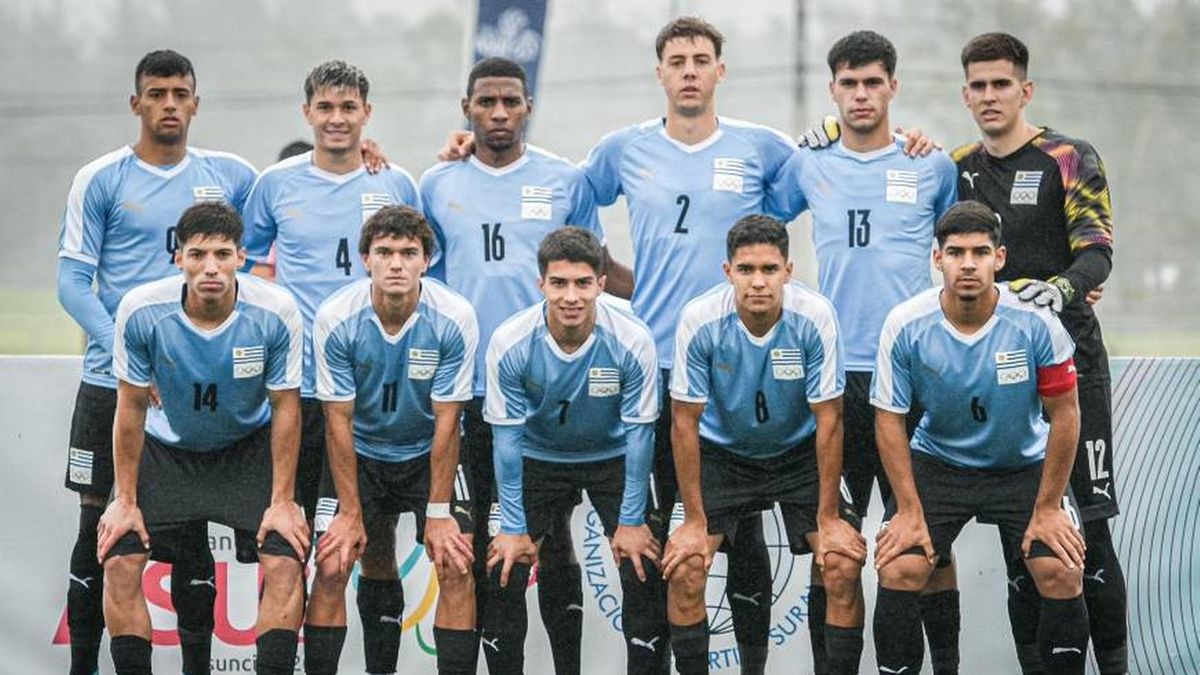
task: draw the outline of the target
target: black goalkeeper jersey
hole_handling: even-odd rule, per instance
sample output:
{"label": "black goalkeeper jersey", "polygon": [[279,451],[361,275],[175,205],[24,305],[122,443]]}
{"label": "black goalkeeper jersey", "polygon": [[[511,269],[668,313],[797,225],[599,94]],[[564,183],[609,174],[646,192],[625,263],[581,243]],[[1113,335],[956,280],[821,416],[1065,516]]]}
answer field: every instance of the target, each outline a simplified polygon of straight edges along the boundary
{"label": "black goalkeeper jersey", "polygon": [[[1006,266],[996,274],[999,280],[1030,278],[1044,280],[1068,270],[1077,255],[1091,247],[1112,248],[1112,210],[1107,182],[1101,158],[1089,144],[1046,128],[1022,147],[1002,159],[989,155],[980,141],[958,148],[952,154],[959,172],[958,199],[981,201],[1002,217],[1002,244],[1009,250]],[[1081,375],[1108,380],[1108,364],[1098,319],[1082,298],[1089,289],[1080,289],[1079,297],[1064,309],[1060,318],[1076,343],[1075,364]]]}

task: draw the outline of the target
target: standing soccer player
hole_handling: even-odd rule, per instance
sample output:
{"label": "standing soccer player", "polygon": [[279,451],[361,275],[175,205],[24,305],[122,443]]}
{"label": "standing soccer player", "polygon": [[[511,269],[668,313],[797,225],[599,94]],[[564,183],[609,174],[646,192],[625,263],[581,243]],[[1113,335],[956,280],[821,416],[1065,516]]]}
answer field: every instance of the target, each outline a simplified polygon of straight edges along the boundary
{"label": "standing soccer player", "polygon": [[[1006,551],[1018,551],[1043,598],[1036,636],[1042,664],[1052,673],[1083,674],[1088,640],[1088,611],[1082,596],[1083,539],[1067,487],[1079,430],[1073,345],[1068,333],[1048,308],[1022,303],[1013,292],[994,283],[995,274],[1006,265],[999,220],[988,206],[970,200],[953,206],[939,221],[934,259],[944,278],[942,287],[923,292],[893,309],[885,320],[870,397],[877,409],[877,435],[881,456],[893,489],[875,554],[880,583],[874,625],[879,672],[919,672],[923,655],[918,592],[926,585],[937,558],[948,556],[954,539],[971,518],[998,525]],[[904,418],[918,402],[925,411],[909,445]]]}
{"label": "standing soccer player", "polygon": [[458,465],[459,425],[464,402],[470,400],[478,329],[473,309],[465,299],[436,282],[422,279],[434,246],[434,234],[419,213],[407,207],[386,206],[364,224],[356,247],[370,276],[336,291],[318,310],[314,328],[314,351],[317,368],[317,395],[324,403],[328,440],[328,465],[318,509],[317,573],[307,608],[305,631],[305,670],[312,675],[335,674],[346,631],[345,589],[355,560],[362,555],[362,574],[357,582],[367,673],[396,672],[404,604],[403,587],[397,573],[395,532],[399,513],[412,511],[417,517],[417,539],[434,562],[439,589],[434,631],[439,673],[474,674],[478,644],[472,574],[471,518]]}
{"label": "standing soccer player", "polygon": [[[1107,354],[1096,314],[1085,300],[1089,292],[1103,284],[1111,270],[1113,220],[1107,180],[1100,157],[1089,143],[1028,122],[1023,110],[1033,97],[1034,85],[1028,77],[1029,51],[1019,39],[1004,33],[990,33],[974,37],[962,50],[961,60],[966,78],[962,96],[984,138],[953,152],[960,173],[959,194],[983,202],[1001,217],[1009,263],[996,275],[1024,300],[1056,310],[1075,343],[1079,383],[1080,435],[1070,482],[1079,503],[1087,545],[1084,578],[1084,591],[1099,670],[1106,675],[1128,671],[1126,640],[1126,586],[1107,520],[1118,514],[1112,453],[1111,384]],[[1026,673],[1040,672],[1034,627],[1038,625],[1037,589],[1030,583],[1015,551],[1009,550],[1009,612],[1020,661]]]}
{"label": "standing soccer player", "polygon": [[792,280],[786,228],[772,217],[758,215],[743,218],[728,232],[724,269],[728,280],[686,305],[679,323],[671,381],[673,446],[685,519],[669,539],[662,566],[669,584],[668,613],[677,668],[682,675],[708,672],[708,633],[704,599],[708,567],[723,539],[737,539],[741,520],[779,503],[793,554],[813,552],[831,601],[824,626],[831,673],[857,673],[861,653],[864,609],[859,575],[866,555],[865,540],[856,530],[859,519],[848,503],[839,504],[842,467],[842,397],[844,377],[837,319],[830,301]]}
{"label": "standing soccer player", "polygon": [[[88,336],[83,371],[71,425],[66,487],[80,494],[79,531],[70,562],[67,610],[71,644],[71,675],[91,675],[97,671],[103,622],[103,572],[95,556],[97,525],[113,486],[113,421],[117,403],[117,384],[111,365],[114,334],[114,315],[121,298],[135,286],[170,275],[175,269],[176,238],[173,225],[185,209],[198,202],[222,201],[240,210],[257,175],[252,165],[234,154],[187,147],[188,130],[199,105],[193,66],[187,58],[169,49],[147,53],[135,68],[135,92],[130,98],[131,111],[142,121],[138,142],[109,153],[84,166],[74,177],[63,216],[58,256],[58,296],[61,304]],[[208,674],[215,594],[214,565],[204,524],[196,528],[172,533],[174,541],[159,540],[155,557],[172,562],[171,600],[177,612],[185,675]]]}
{"label": "standing soccer player", "polygon": [[552,232],[538,249],[539,285],[546,300],[513,316],[494,332],[487,353],[486,420],[493,425],[496,479],[501,501],[501,528],[489,547],[490,586],[482,639],[492,673],[508,675],[523,673],[525,625],[512,608],[523,603],[530,567],[544,534],[571,514],[581,490],[586,490],[608,537],[620,574],[623,597],[622,627],[627,644],[627,672],[650,675],[661,669],[667,644],[662,633],[662,579],[656,568],[660,548],[646,523],[646,498],[658,404],[655,350],[650,330],[638,319],[597,300],[605,286],[604,251],[593,233],[569,226]]}
{"label": "standing soccer player", "polygon": [[[117,674],[136,675],[151,673],[151,622],[142,588],[142,571],[158,540],[194,523],[219,522],[245,534],[256,533],[264,581],[257,625],[256,672],[265,675],[292,673],[303,606],[302,564],[308,544],[308,528],[293,496],[299,436],[299,398],[302,331],[296,303],[287,293],[260,279],[235,273],[245,262],[242,220],[231,207],[209,203],[190,207],[178,221],[176,262],[184,274],[135,287],[120,302],[114,328],[113,369],[119,383],[114,431],[115,495],[99,522],[96,556],[104,565],[105,582],[104,610]],[[156,388],[162,407],[150,406],[152,387]]]}

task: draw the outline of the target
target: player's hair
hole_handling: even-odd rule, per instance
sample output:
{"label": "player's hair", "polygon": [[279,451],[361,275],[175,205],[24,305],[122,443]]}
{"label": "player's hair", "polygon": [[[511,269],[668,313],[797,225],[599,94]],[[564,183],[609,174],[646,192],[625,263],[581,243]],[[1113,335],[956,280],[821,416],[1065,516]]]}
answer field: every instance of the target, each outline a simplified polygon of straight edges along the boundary
{"label": "player's hair", "polygon": [[765,244],[777,247],[785,258],[788,259],[789,237],[785,225],[775,218],[761,214],[754,214],[740,218],[727,234],[727,259],[732,261],[737,250],[742,247],[760,244]]}
{"label": "player's hair", "polygon": [[979,232],[987,234],[993,245],[999,247],[1002,228],[1000,218],[991,208],[980,202],[971,200],[966,200],[959,202],[946,211],[936,224],[935,233],[939,248],[943,247],[948,237],[952,235]]}
{"label": "player's hair", "polygon": [[135,93],[141,94],[141,80],[143,76],[158,77],[171,77],[176,76],[192,78],[194,90],[196,79],[192,63],[188,58],[172,50],[165,49],[152,51],[144,55],[135,68]]}
{"label": "player's hair", "polygon": [[326,89],[349,89],[356,90],[363,101],[367,102],[369,83],[362,70],[341,60],[332,60],[322,63],[311,70],[304,82],[304,89],[307,102],[311,102],[313,96],[319,91]]}
{"label": "player's hair", "polygon": [[466,95],[468,99],[472,96],[475,84],[478,79],[488,77],[498,77],[519,79],[521,83],[523,95],[528,96],[527,79],[525,71],[521,65],[509,59],[500,57],[488,57],[477,62],[469,73],[466,91]]}
{"label": "player's hair", "polygon": [[178,249],[182,250],[193,237],[216,237],[228,239],[241,248],[244,229],[243,222],[237,211],[227,204],[220,202],[203,202],[194,205],[185,210],[176,225],[174,231]]}
{"label": "player's hair", "polygon": [[574,263],[583,263],[591,266],[598,276],[604,274],[604,265],[605,255],[603,247],[593,233],[585,229],[574,226],[564,226],[548,234],[540,243],[537,256],[540,275],[544,277],[550,263],[563,260]]}
{"label": "player's hair", "polygon": [[897,61],[897,53],[892,43],[885,37],[873,31],[861,30],[848,34],[837,41],[831,48],[827,56],[827,62],[832,74],[836,74],[838,67],[857,68],[877,62],[882,63],[889,77],[894,75]]}
{"label": "player's hair", "polygon": [[295,140],[285,145],[279,152],[277,161],[281,161],[285,159],[305,153],[314,149],[313,143],[303,140]]}
{"label": "player's hair", "polygon": [[694,40],[698,38],[705,38],[711,41],[714,47],[714,53],[717,58],[721,58],[724,37],[720,31],[710,23],[698,17],[684,16],[672,20],[661,29],[656,38],[655,47],[657,58],[661,61],[666,43],[674,39],[683,38]]}
{"label": "player's hair", "polygon": [[971,39],[964,47],[961,53],[961,63],[965,73],[970,63],[1003,60],[1013,63],[1018,74],[1024,79],[1028,71],[1029,55],[1027,47],[1023,42],[1011,34],[1000,32],[992,32],[979,35]]}
{"label": "player's hair", "polygon": [[430,258],[434,252],[435,242],[435,235],[422,214],[409,206],[393,205],[381,208],[368,219],[362,226],[358,247],[360,255],[367,255],[374,240],[380,237],[408,238],[420,241],[425,257]]}

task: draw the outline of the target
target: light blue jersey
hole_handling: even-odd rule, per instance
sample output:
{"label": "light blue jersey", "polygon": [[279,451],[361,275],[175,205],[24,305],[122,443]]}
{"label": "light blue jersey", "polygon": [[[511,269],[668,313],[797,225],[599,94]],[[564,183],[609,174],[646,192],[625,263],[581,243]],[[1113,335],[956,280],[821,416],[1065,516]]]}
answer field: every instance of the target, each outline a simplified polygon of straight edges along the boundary
{"label": "light blue jersey", "polygon": [[465,299],[434,280],[423,279],[417,308],[395,335],[386,334],[371,301],[372,280],[364,278],[333,293],[318,310],[314,327],[314,345],[317,372],[316,395],[323,401],[354,401],[353,426],[356,453],[385,463],[404,461],[430,453],[434,426],[433,402],[468,401],[472,396],[473,358],[479,336],[474,311]]}
{"label": "light blue jersey", "polygon": [[1057,317],[1049,309],[1022,302],[1003,285],[996,285],[1001,295],[993,317],[973,335],[962,335],[947,321],[939,303],[941,288],[928,289],[890,311],[883,328],[871,390],[871,403],[879,408],[904,415],[917,402],[926,410],[911,440],[911,447],[955,466],[978,468],[1015,468],[1043,460],[1049,427],[1043,416],[1038,390],[1038,369],[1065,363],[1073,354],[1074,344]]}
{"label": "light blue jersey", "polygon": [[774,129],[720,117],[718,130],[705,141],[689,146],[668,137],[662,119],[655,119],[609,134],[591,151],[583,165],[600,206],[611,205],[622,193],[627,199],[634,255],[635,288],[632,301],[636,314],[650,325],[656,340],[660,367],[671,368],[676,326],[683,304],[722,281],[726,234],[742,216],[764,213],[790,221],[784,209],[789,186],[782,168],[797,151],[793,140]]}
{"label": "light blue jersey", "polygon": [[[597,462],[625,455],[626,485],[620,520],[624,524],[641,524],[645,509],[645,493],[653,450],[652,426],[659,414],[658,374],[653,338],[645,323],[600,299],[596,304],[597,317],[594,332],[580,348],[569,354],[563,352],[549,332],[544,301],[513,316],[494,332],[487,351],[487,389],[483,418],[494,426],[496,475],[500,493],[502,531],[524,531],[520,457],[559,463]],[[520,431],[513,444],[509,444],[510,430]]]}
{"label": "light blue jersey", "polygon": [[777,324],[762,338],[751,335],[737,314],[734,287],[725,282],[685,306],[677,333],[675,363],[671,374],[670,395],[675,400],[707,404],[700,420],[699,436],[709,442],[748,458],[764,458],[779,455],[811,438],[817,429],[810,405],[842,396],[845,382],[836,312],[827,299],[796,281],[783,286],[783,313]]}
{"label": "light blue jersey", "polygon": [[479,352],[476,359],[475,396],[483,396],[485,390],[484,353],[493,332],[505,319],[539,301],[537,251],[544,236],[565,225],[576,225],[592,231],[603,245],[606,236],[599,222],[592,192],[580,168],[536,146],[527,145],[525,153],[512,164],[498,169],[487,166],[473,156],[465,162],[447,162],[435,166],[422,175],[420,187],[425,214],[438,239],[438,253],[430,273],[467,298],[477,311],[480,331]]}
{"label": "light blue jersey", "polygon": [[421,211],[420,201],[415,182],[407,172],[396,166],[372,176],[364,167],[346,174],[332,174],[312,164],[312,151],[282,161],[266,169],[252,191],[245,207],[246,235],[245,243],[250,259],[265,261],[273,243],[276,247],[276,282],[294,295],[303,317],[305,330],[303,396],[312,397],[315,391],[315,369],[312,351],[312,323],[319,305],[337,289],[366,275],[357,247],[363,223],[383,206],[407,205]]}
{"label": "light blue jersey", "polygon": [[199,329],[183,311],[186,284],[180,274],[137,287],[122,300],[117,313],[113,361],[116,378],[139,387],[158,386],[162,409],[151,406],[147,411],[146,432],[166,444],[194,451],[209,451],[223,448],[270,422],[269,390],[297,389],[301,384],[302,326],[296,304],[287,292],[254,276],[238,274],[235,311],[219,326],[210,330]]}
{"label": "light blue jersey", "polygon": [[[59,275],[78,278],[73,288],[63,290],[64,278],[60,278],[60,297],[64,297],[64,305],[88,334],[82,380],[99,387],[116,388],[116,381],[112,373],[112,318],[122,297],[134,287],[176,273],[174,228],[184,210],[199,202],[222,201],[240,211],[258,174],[247,161],[230,153],[188,148],[184,159],[172,167],[158,167],[140,160],[128,145],[92,161],[76,173],[61,221],[58,255],[60,262]],[[90,295],[93,278],[100,307],[89,304],[84,294]]]}
{"label": "light blue jersey", "polygon": [[794,176],[788,210],[795,215],[809,207],[813,216],[812,236],[818,263],[819,289],[837,308],[848,371],[870,372],[874,367],[880,331],[889,309],[931,286],[930,259],[936,221],[956,201],[957,179],[954,162],[941,150],[924,157],[910,158],[903,154],[904,139],[898,137],[892,145],[869,153],[855,152],[838,143],[824,150],[799,150],[786,170]]}

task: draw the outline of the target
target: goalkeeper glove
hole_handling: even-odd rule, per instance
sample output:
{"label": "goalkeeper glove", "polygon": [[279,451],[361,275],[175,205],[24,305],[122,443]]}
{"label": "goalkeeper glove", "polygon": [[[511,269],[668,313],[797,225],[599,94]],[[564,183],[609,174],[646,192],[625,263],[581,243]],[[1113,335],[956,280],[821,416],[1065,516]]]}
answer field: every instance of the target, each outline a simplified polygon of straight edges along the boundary
{"label": "goalkeeper glove", "polygon": [[797,145],[802,148],[806,147],[815,150],[821,149],[833,144],[840,138],[840,127],[837,117],[830,115],[824,117],[821,123],[802,133],[797,139]]}
{"label": "goalkeeper glove", "polygon": [[1064,306],[1073,302],[1076,296],[1076,291],[1068,279],[1058,276],[1054,276],[1045,281],[1034,279],[1024,278],[1015,280],[1009,283],[1009,289],[1013,292],[1018,294],[1018,298],[1022,301],[1028,302],[1032,301],[1036,306],[1043,307],[1047,306],[1056,314],[1061,312]]}

